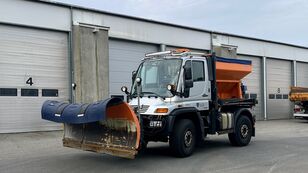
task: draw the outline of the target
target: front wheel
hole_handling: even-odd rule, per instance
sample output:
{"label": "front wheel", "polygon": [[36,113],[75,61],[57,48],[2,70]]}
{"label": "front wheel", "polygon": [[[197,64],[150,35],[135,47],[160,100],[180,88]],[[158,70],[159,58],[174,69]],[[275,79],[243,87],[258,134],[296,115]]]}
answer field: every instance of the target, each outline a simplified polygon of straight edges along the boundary
{"label": "front wheel", "polygon": [[235,130],[233,133],[229,133],[228,135],[230,143],[235,146],[245,146],[249,144],[251,140],[252,132],[252,123],[250,119],[246,116],[240,116],[235,126]]}
{"label": "front wheel", "polygon": [[193,152],[195,148],[196,142],[196,132],[194,124],[191,120],[187,119],[181,119],[175,124],[172,135],[170,136],[170,140],[169,142],[171,150],[173,151],[176,156],[181,157],[186,157],[190,156]]}

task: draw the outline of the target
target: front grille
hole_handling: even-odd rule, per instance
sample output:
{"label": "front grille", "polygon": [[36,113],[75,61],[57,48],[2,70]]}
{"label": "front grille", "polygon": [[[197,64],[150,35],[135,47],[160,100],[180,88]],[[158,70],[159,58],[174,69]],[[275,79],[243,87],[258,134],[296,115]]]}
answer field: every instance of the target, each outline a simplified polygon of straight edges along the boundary
{"label": "front grille", "polygon": [[[149,106],[150,105],[141,105],[140,113],[144,113],[148,110]],[[131,105],[132,109],[136,111],[137,109],[138,111],[137,107],[139,107],[135,105]]]}
{"label": "front grille", "polygon": [[140,111],[140,113],[144,113],[148,110],[149,106],[150,105],[142,105]]}
{"label": "front grille", "polygon": [[[142,115],[143,124],[144,132],[145,135],[149,135],[152,136],[158,133],[160,133],[164,131],[166,127],[168,118],[167,116],[148,115]],[[150,121],[162,121],[162,127],[150,127]]]}

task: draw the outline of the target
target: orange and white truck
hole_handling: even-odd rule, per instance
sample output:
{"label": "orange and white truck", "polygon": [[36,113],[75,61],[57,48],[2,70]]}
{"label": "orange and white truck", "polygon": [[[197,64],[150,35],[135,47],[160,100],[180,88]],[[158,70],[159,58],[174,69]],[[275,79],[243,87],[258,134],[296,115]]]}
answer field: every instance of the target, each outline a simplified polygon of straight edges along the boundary
{"label": "orange and white truck", "polygon": [[228,134],[230,144],[237,146],[245,146],[249,144],[252,136],[255,136],[255,118],[250,109],[257,103],[257,99],[244,99],[245,87],[240,80],[252,71],[251,61],[218,57],[213,54],[195,53],[185,49],[160,52],[147,54],[141,62],[138,69],[133,72],[132,80],[133,84],[130,90],[125,86],[120,89],[127,94],[127,102],[117,98],[111,98],[90,104],[72,104],[53,101],[46,101],[42,108],[42,118],[47,120],[64,123],[64,129],[63,146],[120,156],[133,159],[139,151],[146,148],[147,142],[154,141],[169,142],[170,148],[177,157],[186,157],[192,154],[198,142],[204,141],[207,135]]}
{"label": "orange and white truck", "polygon": [[300,87],[291,87],[290,93],[289,96],[290,101],[294,102],[294,115],[293,113],[294,118],[301,118],[307,120],[308,120],[308,88]]}

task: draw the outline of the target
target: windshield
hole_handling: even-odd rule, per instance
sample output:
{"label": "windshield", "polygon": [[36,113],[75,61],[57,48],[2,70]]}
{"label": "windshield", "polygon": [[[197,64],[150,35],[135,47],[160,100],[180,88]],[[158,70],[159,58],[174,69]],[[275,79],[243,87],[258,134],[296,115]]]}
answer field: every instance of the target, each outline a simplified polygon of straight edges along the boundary
{"label": "windshield", "polygon": [[[167,89],[167,85],[170,84],[177,86],[179,76],[180,72],[180,68],[182,63],[182,59],[156,59],[152,60],[145,60],[140,66],[137,73],[137,77],[139,77],[142,79],[141,86],[141,95],[154,95],[162,97],[170,97],[173,95]],[[137,94],[136,82],[134,82],[132,90],[132,94],[135,95]]]}

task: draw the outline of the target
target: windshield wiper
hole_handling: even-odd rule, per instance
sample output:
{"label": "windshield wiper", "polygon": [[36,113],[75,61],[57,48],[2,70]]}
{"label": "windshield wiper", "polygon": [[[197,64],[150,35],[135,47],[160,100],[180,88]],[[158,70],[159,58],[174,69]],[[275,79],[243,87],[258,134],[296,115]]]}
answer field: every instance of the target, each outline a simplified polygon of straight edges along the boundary
{"label": "windshield wiper", "polygon": [[141,92],[142,97],[144,94],[152,94],[158,97],[164,98],[156,93],[152,92]]}
{"label": "windshield wiper", "polygon": [[[154,97],[159,97],[164,99],[166,97],[161,96],[156,93],[152,92],[146,92],[148,91],[144,92],[141,92],[140,95],[142,98],[144,95],[145,94],[149,94],[149,96],[152,95],[156,96]],[[134,93],[130,96],[137,97],[137,93]]]}

